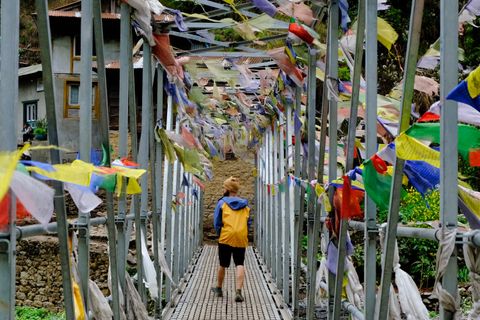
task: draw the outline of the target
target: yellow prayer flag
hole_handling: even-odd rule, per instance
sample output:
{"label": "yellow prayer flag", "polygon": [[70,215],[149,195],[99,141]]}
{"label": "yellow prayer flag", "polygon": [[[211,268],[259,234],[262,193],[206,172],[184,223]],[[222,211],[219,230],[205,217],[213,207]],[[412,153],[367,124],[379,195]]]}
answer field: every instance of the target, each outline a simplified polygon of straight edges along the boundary
{"label": "yellow prayer flag", "polygon": [[466,80],[469,94],[473,98],[475,98],[480,95],[480,66],[470,73]]}
{"label": "yellow prayer flag", "polygon": [[12,177],[15,170],[18,162],[21,157],[22,153],[30,146],[26,145],[25,147],[20,150],[15,151],[11,152],[1,152],[0,155],[0,200],[3,199],[9,188]]}
{"label": "yellow prayer flag", "polygon": [[315,190],[317,197],[321,197],[319,196],[325,192],[325,191],[323,187],[318,183],[315,186]]}
{"label": "yellow prayer flag", "polygon": [[411,160],[424,161],[438,168],[440,167],[440,153],[437,151],[423,144],[414,138],[411,137],[404,133],[403,133],[395,139],[397,157],[406,160]]}
{"label": "yellow prayer flag", "polygon": [[75,319],[78,320],[86,320],[85,309],[79,285],[77,284],[75,280],[72,279],[73,290],[74,306]]}
{"label": "yellow prayer flag", "polygon": [[398,38],[398,34],[397,33],[389,23],[383,19],[379,17],[378,16],[377,21],[378,26],[377,37],[379,42],[386,47],[389,51],[391,50],[391,46],[395,43]]}
{"label": "yellow prayer flag", "polygon": [[330,212],[332,211],[332,207],[328,196],[327,197],[325,193],[323,196],[323,205],[326,212]]}
{"label": "yellow prayer flag", "polygon": [[459,195],[465,204],[476,216],[480,218],[480,192],[476,191],[474,191],[471,189],[459,185],[458,187],[458,191]]}
{"label": "yellow prayer flag", "polygon": [[48,178],[54,180],[75,184],[83,186],[89,186],[91,174],[94,170],[94,166],[90,164],[84,162],[80,160],[76,160],[69,164],[61,164],[53,165],[54,171],[48,171],[35,166],[27,167],[27,170],[38,174]]}

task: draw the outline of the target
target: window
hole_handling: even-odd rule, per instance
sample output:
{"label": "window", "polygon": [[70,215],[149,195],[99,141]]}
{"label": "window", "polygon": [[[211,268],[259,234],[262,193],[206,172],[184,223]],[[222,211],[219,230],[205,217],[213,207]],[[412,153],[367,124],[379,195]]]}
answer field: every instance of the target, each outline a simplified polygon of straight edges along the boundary
{"label": "window", "polygon": [[[74,47],[73,53],[74,57],[78,58],[79,61],[81,54],[81,39],[79,35],[73,37],[73,49]],[[95,42],[96,41],[92,41],[92,56],[95,57],[96,55],[96,49]],[[91,39],[93,40],[93,38]]]}
{"label": "window", "polygon": [[[68,80],[65,82],[64,95],[64,118],[78,119],[80,115],[80,94],[79,90],[80,88],[80,84],[79,80],[75,79],[76,80]],[[99,115],[98,86],[96,82],[92,82],[92,115],[93,119],[98,119]]]}
{"label": "window", "polygon": [[44,91],[43,79],[41,78],[37,78],[37,87],[36,85],[37,89],[36,87],[37,92]]}
{"label": "window", "polygon": [[38,100],[32,100],[30,101],[24,101],[23,104],[23,117],[24,123],[28,123],[31,124],[38,120],[38,105],[37,107]]}
{"label": "window", "polygon": [[78,84],[70,84],[68,85],[69,95],[68,104],[72,106],[80,105],[79,104],[79,91],[80,85]]}

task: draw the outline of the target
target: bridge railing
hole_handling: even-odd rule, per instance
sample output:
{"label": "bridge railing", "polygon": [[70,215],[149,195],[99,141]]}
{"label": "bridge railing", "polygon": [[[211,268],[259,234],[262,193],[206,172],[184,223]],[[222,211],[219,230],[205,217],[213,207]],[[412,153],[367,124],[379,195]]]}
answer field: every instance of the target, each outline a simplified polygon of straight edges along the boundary
{"label": "bridge railing", "polygon": [[[114,319],[120,319],[122,314],[135,314],[138,310],[129,310],[127,302],[134,295],[138,296],[142,304],[141,309],[146,310],[148,301],[154,300],[154,315],[156,319],[162,318],[163,305],[173,306],[176,293],[180,292],[185,278],[190,274],[188,267],[192,263],[203,240],[203,191],[178,160],[173,163],[166,161],[162,145],[153,138],[156,127],[179,131],[180,126],[170,93],[164,100],[164,69],[159,65],[153,63],[149,45],[143,46],[142,119],[140,142],[138,146],[135,94],[135,82],[133,77],[131,12],[127,3],[121,4],[119,156],[127,158],[129,129],[133,160],[148,172],[141,179],[142,193],[127,199],[125,192],[126,181],[117,202],[111,192],[106,192],[107,217],[90,218],[89,212],[79,212],[78,219],[72,223],[68,223],[65,207],[64,188],[61,182],[54,181],[56,222],[45,225],[16,226],[15,205],[10,206],[8,229],[0,234],[0,278],[4,286],[0,293],[0,319],[15,319],[16,241],[27,237],[44,234],[57,234],[59,239],[59,253],[61,262],[64,304],[67,319],[75,319],[75,307],[80,306],[73,293],[71,259],[68,230],[76,231],[78,239],[78,267],[81,293],[85,313],[92,317],[92,307],[89,303],[89,277],[90,231],[92,226],[107,224],[111,280],[111,305]],[[79,139],[82,159],[89,162],[93,134],[101,135],[102,148],[108,152],[106,166],[110,166],[109,123],[102,20],[100,0],[82,0],[81,39],[82,43],[81,78],[81,97]],[[0,151],[14,151],[16,147],[16,133],[21,128],[15,128],[18,100],[19,0],[1,2],[0,85],[1,100],[0,135]],[[54,79],[52,68],[52,52],[47,0],[36,0],[36,8],[47,114],[49,143],[57,147],[59,133],[57,127]],[[92,70],[91,66],[93,40],[95,42],[101,106],[99,133],[92,132],[91,93]],[[133,225],[135,229],[136,267],[137,276],[135,292],[130,291],[126,282],[131,280],[127,270],[127,257]],[[154,278],[151,273],[149,252],[141,249],[150,241],[150,234],[152,239]],[[59,149],[52,149],[50,156],[52,165],[60,163]],[[146,284],[155,285],[159,296],[153,299],[150,288]],[[154,116],[153,90],[157,91],[156,107],[158,113]],[[167,101],[167,116],[163,117],[164,101]],[[10,203],[16,203],[13,195]],[[157,88],[153,86],[156,77]]]}
{"label": "bridge railing", "polygon": [[[356,319],[387,319],[392,278],[395,243],[398,236],[436,240],[442,242],[449,233],[456,232],[456,243],[468,243],[478,247],[479,231],[457,232],[457,111],[456,104],[444,99],[457,83],[457,71],[458,23],[457,19],[458,1],[440,1],[441,31],[440,44],[441,52],[440,91],[442,108],[441,123],[442,127],[440,181],[441,204],[440,211],[441,228],[435,229],[398,227],[401,183],[404,160],[396,158],[387,225],[377,226],[376,207],[372,200],[365,196],[365,217],[363,222],[339,220],[339,234],[329,234],[325,221],[332,221],[328,202],[333,203],[333,191],[325,181],[331,182],[352,170],[363,56],[365,50],[366,114],[365,119],[366,157],[370,159],[377,151],[377,54],[377,0],[358,0],[356,41],[352,79],[353,83],[348,134],[346,138],[346,172],[337,172],[337,92],[339,42],[338,35],[340,1],[333,0],[328,2],[328,26],[326,64],[322,96],[317,98],[316,67],[317,53],[313,47],[309,48],[308,75],[306,89],[295,87],[296,99],[285,102],[285,110],[278,111],[278,116],[264,134],[257,156],[255,245],[279,292],[297,320],[301,318],[299,300],[305,290],[306,319],[314,319],[317,292],[320,288],[327,292],[328,319],[339,319],[343,312],[351,313]],[[338,249],[335,254],[336,274],[344,274],[345,246],[341,245],[346,241],[348,226],[365,234],[364,252],[365,278],[363,294],[365,298],[361,308],[343,300],[343,278],[329,271],[327,277],[317,281],[317,268],[320,238],[324,242],[333,241]],[[409,125],[423,13],[424,0],[413,0],[409,27],[402,100],[399,133],[404,132]],[[457,297],[457,259],[455,250],[448,261],[447,274],[442,278],[443,285],[453,297]],[[380,287],[376,283],[376,268],[377,242],[381,230],[385,233]],[[442,304],[439,315],[443,319],[452,319],[455,313]],[[308,96],[305,108],[300,101],[300,95]],[[323,245],[321,251],[323,258],[328,253]],[[300,274],[305,274],[305,281],[300,285]],[[300,118],[304,129],[299,129]],[[328,161],[324,156],[328,148]],[[324,167],[329,169],[324,176]],[[296,139],[292,145],[292,136]],[[306,247],[306,254],[301,251]]]}

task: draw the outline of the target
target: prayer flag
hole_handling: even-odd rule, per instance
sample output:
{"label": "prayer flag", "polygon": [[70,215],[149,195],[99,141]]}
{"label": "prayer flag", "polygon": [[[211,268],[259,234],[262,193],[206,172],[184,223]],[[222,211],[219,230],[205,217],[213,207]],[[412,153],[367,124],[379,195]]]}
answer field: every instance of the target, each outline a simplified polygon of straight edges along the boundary
{"label": "prayer flag", "polygon": [[339,6],[341,14],[341,26],[343,31],[346,32],[348,29],[348,24],[351,20],[348,14],[349,5],[348,4],[347,0],[340,0],[339,2]]}
{"label": "prayer flag", "polygon": [[465,103],[476,109],[478,111],[480,111],[480,66],[473,70],[466,79],[461,82],[448,94],[446,98],[452,100]]}
{"label": "prayer flag", "polygon": [[[387,210],[389,206],[391,185],[392,181],[392,177],[387,174],[381,174],[375,169],[371,160],[364,161],[364,168],[362,174],[365,190],[367,194],[376,204],[381,210]],[[404,196],[406,192],[402,191],[402,196]]]}
{"label": "prayer flag", "polygon": [[277,13],[277,9],[270,1],[264,0],[252,0],[253,3],[258,9],[272,17]]}

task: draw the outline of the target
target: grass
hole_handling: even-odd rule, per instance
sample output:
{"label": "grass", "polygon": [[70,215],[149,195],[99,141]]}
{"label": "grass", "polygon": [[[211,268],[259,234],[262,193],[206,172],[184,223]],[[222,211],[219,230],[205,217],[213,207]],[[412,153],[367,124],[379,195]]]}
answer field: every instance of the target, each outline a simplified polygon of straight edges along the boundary
{"label": "grass", "polygon": [[65,313],[56,314],[42,308],[37,308],[22,306],[17,306],[16,309],[16,319],[19,320],[61,320],[65,319]]}

